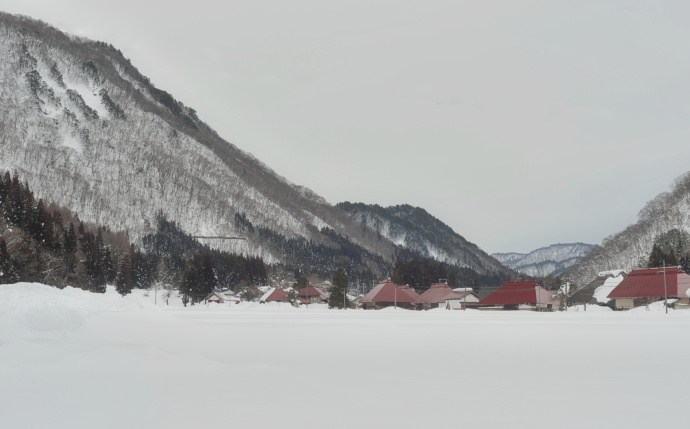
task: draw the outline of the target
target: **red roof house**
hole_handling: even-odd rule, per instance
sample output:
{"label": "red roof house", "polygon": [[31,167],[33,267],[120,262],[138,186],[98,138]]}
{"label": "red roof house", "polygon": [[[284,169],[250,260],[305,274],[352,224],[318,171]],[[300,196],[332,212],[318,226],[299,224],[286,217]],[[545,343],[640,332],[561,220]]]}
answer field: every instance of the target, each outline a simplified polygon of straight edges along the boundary
{"label": "red roof house", "polygon": [[552,291],[548,291],[542,287],[535,281],[510,281],[504,283],[501,287],[477,303],[480,306],[501,306],[505,309],[518,309],[522,308],[541,309],[551,310],[559,307],[559,301],[554,298],[555,293]]}
{"label": "red roof house", "polygon": [[446,283],[434,283],[418,297],[417,303],[425,309],[444,307],[446,306],[445,297],[454,292]]}
{"label": "red roof house", "polygon": [[287,295],[287,291],[284,290],[278,287],[273,287],[266,292],[260,299],[260,302],[288,302]]}
{"label": "red roof house", "polygon": [[677,300],[675,304],[679,306],[689,306],[690,276],[682,271],[681,267],[667,267],[665,268],[657,268],[633,270],[609,293],[608,298],[616,299],[615,307],[621,309],[625,308],[629,309],[634,307],[636,303],[639,305],[664,299],[664,276],[666,284],[666,295]]}
{"label": "red roof house", "polygon": [[379,308],[388,307],[396,305],[403,308],[415,308],[419,295],[407,285],[395,285],[391,278],[382,281],[361,299],[360,302],[364,308]]}
{"label": "red roof house", "polygon": [[305,304],[312,303],[323,303],[328,302],[329,296],[327,293],[320,288],[312,285],[308,285],[308,286],[298,291],[298,295],[300,302]]}

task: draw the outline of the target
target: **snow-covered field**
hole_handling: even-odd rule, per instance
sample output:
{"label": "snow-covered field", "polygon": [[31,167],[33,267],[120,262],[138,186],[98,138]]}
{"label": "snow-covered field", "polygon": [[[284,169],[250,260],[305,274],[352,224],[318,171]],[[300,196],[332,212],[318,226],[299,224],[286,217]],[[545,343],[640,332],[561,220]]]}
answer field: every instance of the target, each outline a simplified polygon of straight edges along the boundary
{"label": "snow-covered field", "polygon": [[69,288],[60,290],[37,284],[0,285],[0,427],[5,428],[356,428],[414,427],[613,428],[683,427],[690,391],[684,375],[690,364],[690,312],[672,311],[667,315],[658,307],[622,312],[580,310],[561,313],[445,311],[412,312],[403,310],[345,311],[265,305],[216,305],[182,308],[176,301],[169,307],[139,291],[122,299],[111,287],[104,296]]}

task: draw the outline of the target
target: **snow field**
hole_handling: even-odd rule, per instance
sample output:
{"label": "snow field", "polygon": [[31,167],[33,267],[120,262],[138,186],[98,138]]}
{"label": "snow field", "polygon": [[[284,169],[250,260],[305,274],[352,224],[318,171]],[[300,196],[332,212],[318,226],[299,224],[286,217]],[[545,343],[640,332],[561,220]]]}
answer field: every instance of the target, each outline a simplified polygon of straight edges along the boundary
{"label": "snow field", "polygon": [[690,346],[685,340],[690,322],[690,312],[672,311],[668,316],[658,309],[625,312],[577,311],[558,313],[454,311],[344,311],[259,304],[181,307],[177,301],[166,307],[159,292],[158,306],[140,290],[122,299],[111,287],[104,296],[70,288],[60,290],[37,284],[0,285],[0,426],[10,428],[114,428],[265,427],[344,428],[469,427],[645,428],[677,423],[689,393],[680,371],[687,368]]}

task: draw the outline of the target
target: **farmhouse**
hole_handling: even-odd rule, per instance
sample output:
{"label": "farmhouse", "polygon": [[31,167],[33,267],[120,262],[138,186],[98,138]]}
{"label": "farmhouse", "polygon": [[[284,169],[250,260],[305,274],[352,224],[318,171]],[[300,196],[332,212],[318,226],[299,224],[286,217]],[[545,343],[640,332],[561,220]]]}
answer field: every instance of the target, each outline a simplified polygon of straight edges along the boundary
{"label": "farmhouse", "polygon": [[259,300],[260,303],[271,302],[288,302],[287,295],[287,291],[284,290],[278,287],[271,287]]}
{"label": "farmhouse", "polygon": [[469,307],[476,307],[480,300],[479,296],[473,292],[471,288],[456,288],[448,295],[444,298],[445,304],[445,309],[463,309]]}
{"label": "farmhouse", "polygon": [[626,277],[626,272],[623,270],[601,271],[595,279],[583,287],[575,291],[568,299],[568,303],[574,305],[588,304],[597,305],[606,304],[610,299],[606,296]]}
{"label": "farmhouse", "polygon": [[666,297],[674,299],[674,308],[688,308],[690,304],[690,276],[683,272],[680,267],[667,267],[663,268],[657,268],[633,270],[609,293],[608,298],[615,299],[615,309],[628,309],[662,300]]}
{"label": "farmhouse", "polygon": [[396,285],[390,278],[382,281],[362,298],[360,302],[365,309],[380,308],[395,306],[410,309],[414,309],[416,305],[419,295],[407,285]]}
{"label": "farmhouse", "polygon": [[322,288],[316,287],[312,285],[308,285],[308,286],[298,291],[298,297],[301,303],[305,304],[314,303],[324,303],[328,302],[329,296]]}
{"label": "farmhouse", "polygon": [[424,309],[444,307],[446,306],[445,297],[454,292],[446,283],[433,283],[426,291],[421,294],[417,300],[417,304],[421,306]]}
{"label": "farmhouse", "polygon": [[525,310],[552,311],[559,308],[559,301],[554,297],[555,293],[547,290],[542,287],[535,281],[508,281],[495,291],[478,302],[478,306],[486,309],[493,308],[501,308],[507,310]]}
{"label": "farmhouse", "polygon": [[229,291],[215,291],[210,293],[206,300],[210,303],[239,303],[240,299]]}

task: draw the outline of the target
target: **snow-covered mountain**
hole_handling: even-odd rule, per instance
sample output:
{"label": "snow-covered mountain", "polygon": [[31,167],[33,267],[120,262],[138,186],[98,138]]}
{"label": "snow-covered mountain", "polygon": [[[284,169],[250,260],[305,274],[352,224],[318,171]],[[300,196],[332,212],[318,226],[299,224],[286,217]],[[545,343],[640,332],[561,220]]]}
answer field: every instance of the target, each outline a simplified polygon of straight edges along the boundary
{"label": "snow-covered mountain", "polygon": [[583,243],[568,243],[564,244],[556,244],[534,250],[528,253],[495,253],[491,255],[505,265],[517,271],[531,276],[542,277],[549,275],[557,275],[575,264],[579,261],[597,246]]}
{"label": "snow-covered mountain", "polygon": [[[326,246],[336,246],[321,230],[328,227],[343,236],[351,236],[355,244],[376,255],[392,255],[394,247],[388,240],[377,240],[373,230],[361,235],[360,228],[347,215],[304,187],[294,185],[247,152],[223,139],[197,117],[195,111],[151,83],[115,48],[106,44],[68,35],[39,21],[0,12],[0,171],[15,171],[30,184],[36,195],[69,207],[84,221],[90,221],[127,231],[134,240],[149,232],[159,210],[192,235],[209,236],[236,235],[236,213],[243,214],[254,226],[268,228],[286,237],[301,237]],[[209,244],[234,252],[261,256],[268,262],[281,261],[280,251],[256,238],[242,241],[216,241]]]}
{"label": "snow-covered mountain", "polygon": [[[373,276],[388,275],[398,251],[398,237],[388,236],[331,204],[307,188],[291,183],[247,152],[222,138],[199,118],[195,111],[152,83],[117,49],[107,44],[65,34],[43,22],[0,12],[0,171],[17,172],[22,181],[27,181],[37,198],[53,201],[76,212],[81,220],[128,232],[130,239],[137,243],[155,227],[159,212],[193,236],[245,236],[246,240],[206,241],[213,247],[232,252],[261,257],[268,263],[288,263],[292,267],[310,269],[316,264],[323,267],[356,266]],[[403,239],[403,245],[484,274],[505,273],[504,269],[474,245],[472,252],[428,248],[424,251]]]}
{"label": "snow-covered mountain", "polygon": [[450,227],[421,208],[408,205],[401,205],[385,207],[360,203],[345,202],[337,204],[363,227],[371,228],[383,237],[390,240],[399,246],[416,252],[425,257],[431,257],[439,261],[462,267],[469,267],[475,269],[481,274],[499,274],[509,277],[513,274],[495,259],[457,233]]}
{"label": "snow-covered mountain", "polygon": [[[623,230],[604,239],[601,246],[591,252],[581,261],[569,269],[565,274],[570,281],[583,286],[596,278],[598,272],[606,270],[625,269],[628,273],[631,269],[647,267],[654,243],[666,236],[672,236],[681,237],[690,230],[690,171],[676,178],[669,191],[661,193],[646,203],[638,213],[638,221]],[[676,236],[672,231],[682,231]],[[678,258],[686,256],[688,254],[679,254]]]}

